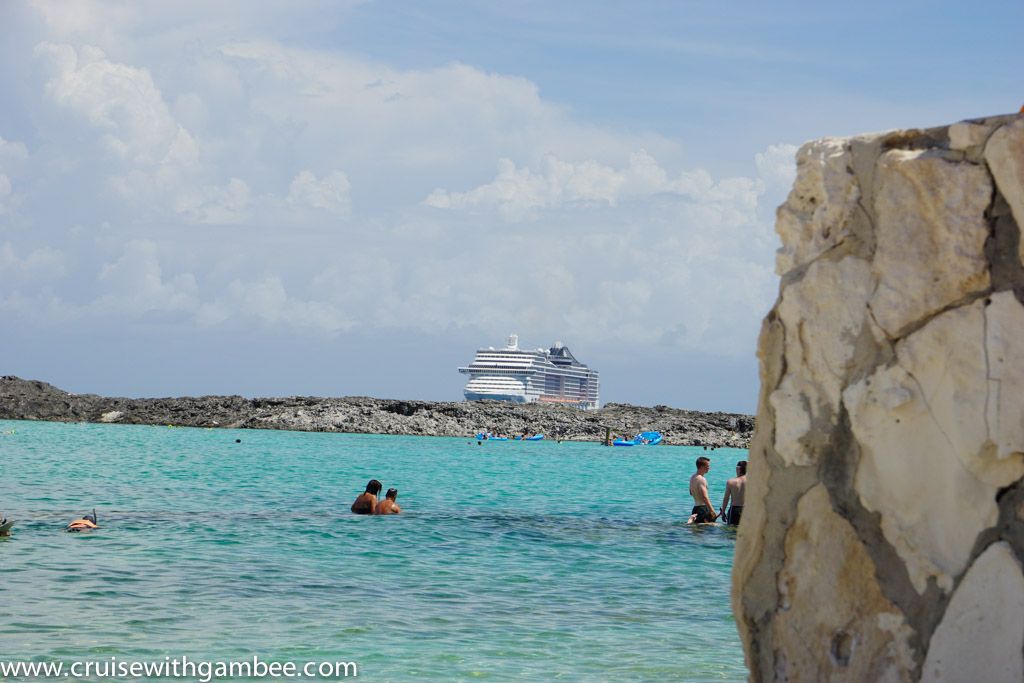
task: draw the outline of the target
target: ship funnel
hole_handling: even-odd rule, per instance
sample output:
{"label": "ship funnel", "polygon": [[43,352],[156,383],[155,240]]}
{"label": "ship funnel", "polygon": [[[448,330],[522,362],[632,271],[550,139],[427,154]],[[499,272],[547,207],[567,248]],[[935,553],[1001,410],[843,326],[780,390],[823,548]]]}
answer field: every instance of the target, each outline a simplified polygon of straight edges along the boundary
{"label": "ship funnel", "polygon": [[518,334],[509,334],[507,344],[507,349],[513,350],[518,349]]}

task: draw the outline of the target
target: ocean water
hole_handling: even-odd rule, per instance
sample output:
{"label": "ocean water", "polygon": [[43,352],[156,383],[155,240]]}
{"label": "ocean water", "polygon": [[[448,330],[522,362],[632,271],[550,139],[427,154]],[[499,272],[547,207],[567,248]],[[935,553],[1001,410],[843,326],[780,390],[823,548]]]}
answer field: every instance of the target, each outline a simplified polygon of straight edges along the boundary
{"label": "ocean water", "polygon": [[[746,451],[662,446],[626,449],[571,442],[484,442],[468,439],[0,421],[0,510],[17,521],[12,537],[0,540],[0,660],[73,661],[153,661],[186,656],[193,660],[353,661],[361,678],[377,681],[666,681],[745,680],[746,669],[728,600],[735,533],[724,527],[686,527],[691,505],[686,486],[697,455],[710,455],[712,501],[719,505],[727,477]],[[397,488],[405,514],[394,517],[351,516],[348,505],[372,477]],[[96,507],[101,528],[89,534],[63,533],[64,524]]]}

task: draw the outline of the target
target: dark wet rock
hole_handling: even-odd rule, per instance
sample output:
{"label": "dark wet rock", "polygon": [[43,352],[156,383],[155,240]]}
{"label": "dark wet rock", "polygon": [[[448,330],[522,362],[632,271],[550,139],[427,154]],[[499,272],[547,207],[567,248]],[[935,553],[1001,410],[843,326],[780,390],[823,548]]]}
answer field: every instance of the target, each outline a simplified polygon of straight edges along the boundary
{"label": "dark wet rock", "polygon": [[641,431],[660,431],[666,444],[747,448],[755,420],[751,416],[731,413],[690,411],[663,406],[649,407],[610,403],[598,411],[583,411],[565,406],[546,404],[516,404],[495,401],[441,402],[380,399],[364,397],[325,398],[313,397],[244,398],[240,396],[214,396],[140,399],[103,397],[92,394],[70,394],[44,382],[8,376],[0,378],[0,419],[100,422],[186,426],[470,437],[480,431],[493,431],[516,435],[526,432],[546,434],[547,438],[602,442],[608,429],[618,436],[632,436]]}

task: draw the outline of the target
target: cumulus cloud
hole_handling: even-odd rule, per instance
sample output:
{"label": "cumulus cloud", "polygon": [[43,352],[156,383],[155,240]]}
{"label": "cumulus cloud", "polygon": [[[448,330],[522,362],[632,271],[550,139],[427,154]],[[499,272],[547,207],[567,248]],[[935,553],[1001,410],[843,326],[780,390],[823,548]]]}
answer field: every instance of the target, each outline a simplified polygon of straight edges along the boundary
{"label": "cumulus cloud", "polygon": [[465,174],[467,169],[493,168],[494,159],[524,155],[533,163],[548,152],[562,158],[626,159],[632,150],[643,148],[677,149],[679,145],[659,135],[614,132],[576,122],[563,107],[543,99],[536,84],[519,76],[491,73],[469,65],[457,63],[426,69],[403,69],[337,52],[294,49],[268,40],[224,44],[219,51],[236,78],[242,79],[254,93],[246,104],[287,135],[293,153],[318,157],[338,153],[351,179],[353,165],[392,169],[405,175],[427,171],[434,178]]}
{"label": "cumulus cloud", "polygon": [[46,247],[41,247],[30,250],[24,257],[19,257],[10,242],[5,242],[0,249],[0,281],[9,286],[33,283],[47,285],[58,279],[62,278],[66,273],[66,257],[64,253],[57,249]]}
{"label": "cumulus cloud", "polygon": [[116,261],[104,265],[99,272],[98,279],[102,293],[89,307],[98,313],[118,313],[141,314],[153,311],[187,311],[195,309],[198,304],[198,287],[194,276],[190,273],[183,273],[166,279],[159,261],[158,248],[154,242],[146,240],[133,240],[125,245],[121,255]]}
{"label": "cumulus cloud", "polygon": [[247,209],[250,203],[251,192],[247,184],[242,179],[232,178],[225,186],[207,186],[198,190],[184,193],[177,199],[176,210],[191,222],[206,224],[240,224],[248,217]]}
{"label": "cumulus cloud", "polygon": [[[775,238],[765,212],[792,178],[792,146],[774,145],[754,157],[750,177],[723,177],[681,157],[682,141],[591,124],[545,96],[530,79],[455,63],[407,69],[331,49],[302,49],[269,39],[224,42],[214,29],[183,48],[176,23],[143,17],[130,2],[112,17],[103,5],[76,4],[66,17],[43,2],[47,32],[32,39],[43,74],[17,120],[33,121],[32,129],[3,131],[6,136],[32,141],[30,158],[24,144],[0,141],[0,210],[22,201],[1,223],[0,273],[7,309],[48,311],[62,321],[77,315],[100,319],[147,320],[158,314],[181,322],[180,334],[208,332],[213,328],[286,331],[303,336],[400,329],[428,333],[460,327],[497,340],[514,329],[536,344],[562,337],[568,343],[664,353],[707,352],[748,357],[761,319],[775,293],[773,266]],[[139,22],[146,22],[148,41],[130,40]],[[45,282],[67,282],[61,300]],[[176,17],[175,9],[146,7]],[[238,36],[274,35],[271,29]]]}
{"label": "cumulus cloud", "polygon": [[301,172],[292,180],[287,197],[287,201],[290,205],[309,207],[326,211],[341,216],[347,216],[351,211],[350,186],[348,178],[343,172],[335,170],[323,178],[318,180],[311,171],[306,170]]}
{"label": "cumulus cloud", "polygon": [[755,163],[759,176],[767,183],[778,188],[788,188],[792,185],[796,175],[796,165],[795,156],[798,149],[796,145],[788,144],[770,145],[766,150],[755,155]]}
{"label": "cumulus cloud", "polygon": [[115,156],[140,164],[152,165],[168,163],[183,165],[195,163],[199,151],[190,133],[175,121],[148,70],[110,61],[100,49],[88,45],[77,50],[71,45],[42,42],[36,48],[37,54],[48,59],[53,68],[53,75],[46,84],[46,90],[56,103],[77,113],[104,132],[102,140],[107,150]]}
{"label": "cumulus cloud", "polygon": [[661,193],[680,195],[700,201],[736,201],[749,205],[761,190],[756,184],[744,179],[730,179],[716,184],[707,172],[700,169],[680,173],[673,177],[644,149],[630,155],[628,166],[618,169],[591,160],[568,162],[549,155],[544,157],[540,169],[519,168],[510,159],[502,159],[499,163],[497,176],[490,182],[466,192],[458,192],[436,189],[423,201],[428,206],[444,209],[459,209],[473,207],[495,207],[507,220],[519,220],[532,215],[533,210],[557,207],[564,205],[592,205],[614,207],[622,200],[648,198]]}
{"label": "cumulus cloud", "polygon": [[12,196],[14,188],[12,177],[28,158],[28,153],[24,143],[9,141],[0,136],[0,214],[6,213],[14,203]]}
{"label": "cumulus cloud", "polygon": [[277,276],[269,276],[253,281],[234,280],[216,300],[202,305],[196,315],[198,323],[205,326],[219,325],[229,320],[249,320],[254,319],[267,326],[295,328],[333,333],[351,328],[354,322],[349,320],[334,306],[327,302],[312,300],[304,300],[289,295],[281,278]]}

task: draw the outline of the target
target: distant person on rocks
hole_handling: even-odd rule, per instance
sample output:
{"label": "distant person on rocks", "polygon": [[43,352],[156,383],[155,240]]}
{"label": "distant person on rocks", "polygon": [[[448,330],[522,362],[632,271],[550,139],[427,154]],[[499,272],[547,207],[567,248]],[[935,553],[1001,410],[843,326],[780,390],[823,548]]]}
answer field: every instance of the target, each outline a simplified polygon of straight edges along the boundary
{"label": "distant person on rocks", "polygon": [[382,487],[381,482],[375,479],[372,479],[367,483],[365,491],[356,498],[351,507],[351,511],[356,514],[372,515],[377,505],[377,497]]}
{"label": "distant person on rocks", "polygon": [[[747,462],[745,459],[737,462],[736,468],[737,476],[728,480],[722,506],[720,512],[729,525],[739,526],[744,504]],[[731,509],[729,507],[730,499],[732,504]]]}
{"label": "distant person on rocks", "polygon": [[710,459],[704,456],[697,457],[696,464],[697,471],[691,476],[689,484],[689,492],[695,502],[688,523],[695,524],[714,523],[718,516],[713,510],[713,506],[710,500],[707,482],[705,476],[710,469]]}
{"label": "distant person on rocks", "polygon": [[66,526],[66,531],[71,532],[78,532],[99,528],[96,512],[94,508],[91,514],[86,514],[81,518],[74,520]]}
{"label": "distant person on rocks", "polygon": [[401,508],[396,502],[398,491],[396,488],[389,488],[384,499],[377,504],[374,513],[376,515],[398,514],[401,513]]}

